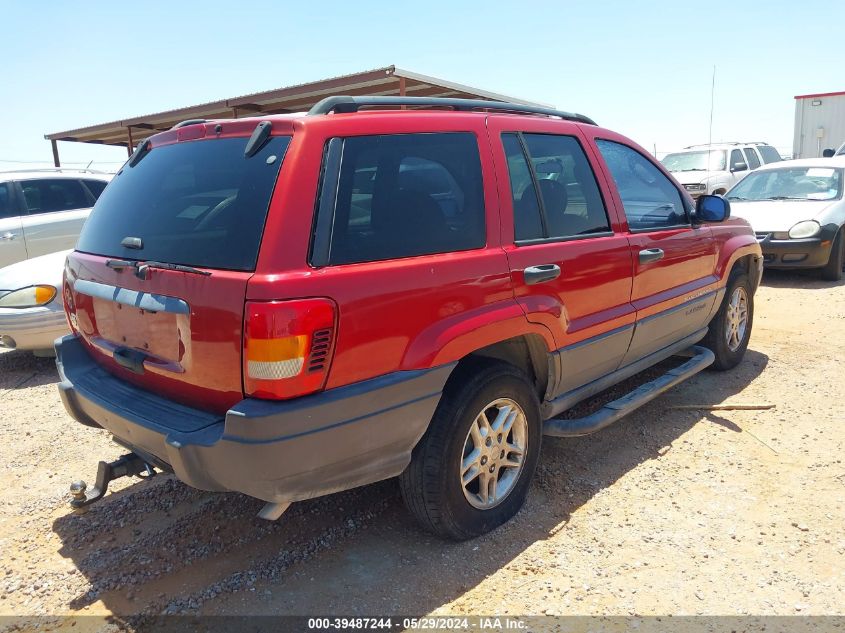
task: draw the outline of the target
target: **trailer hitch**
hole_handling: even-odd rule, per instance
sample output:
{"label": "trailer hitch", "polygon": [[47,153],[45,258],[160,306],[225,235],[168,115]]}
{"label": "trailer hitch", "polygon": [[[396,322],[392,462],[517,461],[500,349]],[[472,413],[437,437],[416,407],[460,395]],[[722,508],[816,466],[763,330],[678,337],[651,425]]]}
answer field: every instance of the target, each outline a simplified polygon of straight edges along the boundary
{"label": "trailer hitch", "polygon": [[99,461],[95,485],[89,491],[86,482],[81,480],[72,483],[70,487],[72,498],[70,502],[71,507],[75,513],[82,514],[86,512],[91,504],[99,500],[104,496],[111,481],[126,476],[138,476],[144,478],[150,478],[156,474],[154,468],[134,453],[129,453],[112,462]]}

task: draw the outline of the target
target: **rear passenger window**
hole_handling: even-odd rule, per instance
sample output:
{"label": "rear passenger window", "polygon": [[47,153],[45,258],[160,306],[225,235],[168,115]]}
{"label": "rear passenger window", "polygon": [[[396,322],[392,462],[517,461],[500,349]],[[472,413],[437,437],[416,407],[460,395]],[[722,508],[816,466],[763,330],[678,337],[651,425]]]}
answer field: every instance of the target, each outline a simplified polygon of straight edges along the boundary
{"label": "rear passenger window", "polygon": [[757,169],[761,165],[760,161],[757,156],[755,151],[751,148],[745,148],[743,151],[746,157],[748,165],[751,170]]}
{"label": "rear passenger window", "polygon": [[783,160],[777,150],[773,147],[768,145],[760,145],[757,149],[759,150],[763,159],[764,163],[769,164],[767,163],[778,162]]}
{"label": "rear passenger window", "polygon": [[508,162],[514,213],[515,241],[583,236],[611,231],[608,218],[595,177],[581,146],[574,137],[561,135],[506,133],[502,138]]}
{"label": "rear passenger window", "polygon": [[14,214],[13,211],[10,186],[6,183],[0,183],[0,218],[10,217]]}
{"label": "rear passenger window", "polygon": [[80,182],[72,179],[43,179],[23,181],[20,182],[28,212],[32,214],[87,208],[91,206],[88,198]]}
{"label": "rear passenger window", "polygon": [[630,230],[651,230],[687,224],[688,218],[681,194],[668,178],[649,160],[632,148],[622,144],[605,140],[597,140],[597,145],[606,163],[619,192]]}
{"label": "rear passenger window", "polygon": [[97,180],[84,180],[83,182],[90,192],[95,200],[99,198],[108,183],[103,181]]}
{"label": "rear passenger window", "polygon": [[[479,153],[475,135],[468,133],[435,133],[368,136],[333,139],[327,146],[311,259],[312,265],[341,264],[374,261],[480,248],[485,244],[483,186]],[[339,173],[335,165],[339,158]]]}

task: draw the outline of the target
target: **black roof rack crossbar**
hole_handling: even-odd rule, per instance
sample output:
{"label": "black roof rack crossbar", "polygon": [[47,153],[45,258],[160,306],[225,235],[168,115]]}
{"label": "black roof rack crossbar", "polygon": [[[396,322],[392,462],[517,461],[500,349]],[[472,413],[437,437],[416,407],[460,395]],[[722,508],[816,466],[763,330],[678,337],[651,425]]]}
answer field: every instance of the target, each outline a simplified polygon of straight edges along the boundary
{"label": "black roof rack crossbar", "polygon": [[455,110],[471,111],[478,110],[488,110],[524,114],[539,114],[592,125],[596,125],[595,121],[584,115],[537,106],[486,100],[451,98],[421,97],[367,96],[332,96],[321,100],[309,110],[308,115],[320,115],[332,113],[346,113],[357,112],[360,108],[370,106],[405,106],[421,108],[440,108],[449,107]]}

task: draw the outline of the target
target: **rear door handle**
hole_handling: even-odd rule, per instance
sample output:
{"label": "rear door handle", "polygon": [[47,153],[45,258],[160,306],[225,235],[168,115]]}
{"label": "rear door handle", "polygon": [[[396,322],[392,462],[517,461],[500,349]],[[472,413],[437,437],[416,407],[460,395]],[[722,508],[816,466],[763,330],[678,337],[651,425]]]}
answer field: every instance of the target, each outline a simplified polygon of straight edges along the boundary
{"label": "rear door handle", "polygon": [[659,248],[653,248],[651,249],[644,249],[639,252],[639,261],[641,264],[660,260],[664,257],[664,251]]}
{"label": "rear door handle", "polygon": [[529,285],[540,283],[553,280],[559,277],[561,273],[560,267],[555,264],[541,264],[543,265],[532,266],[525,269],[524,274],[525,283]]}

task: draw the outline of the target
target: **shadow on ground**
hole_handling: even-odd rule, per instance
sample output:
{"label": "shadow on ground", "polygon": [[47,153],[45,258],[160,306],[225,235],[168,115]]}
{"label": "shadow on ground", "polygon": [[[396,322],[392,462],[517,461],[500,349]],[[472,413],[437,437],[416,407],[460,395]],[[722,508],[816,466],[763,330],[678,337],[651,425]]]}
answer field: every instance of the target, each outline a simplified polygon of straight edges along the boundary
{"label": "shadow on ground", "polygon": [[59,378],[54,358],[35,357],[31,352],[16,350],[0,351],[0,398],[8,390],[44,385],[58,382]]}
{"label": "shadow on ground", "polygon": [[777,270],[765,269],[762,281],[763,285],[776,288],[816,290],[827,290],[838,287],[845,286],[845,278],[839,281],[827,281],[820,278],[817,270]]}
{"label": "shadow on ground", "polygon": [[[743,363],[729,373],[705,372],[673,389],[615,425],[589,437],[569,439],[545,438],[541,463],[526,506],[513,521],[490,534],[466,543],[444,542],[421,531],[404,510],[395,482],[391,481],[294,505],[278,522],[270,523],[254,518],[262,503],[241,495],[205,493],[191,489],[168,476],[130,486],[95,505],[86,516],[61,516],[52,526],[63,542],[61,555],[71,558],[93,587],[70,602],[74,610],[98,600],[129,623],[138,623],[132,616],[184,611],[212,614],[320,614],[371,615],[378,613],[424,614],[450,602],[501,569],[535,543],[563,529],[575,511],[640,464],[653,459],[703,418],[701,412],[668,409],[667,404],[718,404],[739,393],[765,369],[769,357],[750,349]],[[737,433],[743,430],[721,418],[711,419]]]}

